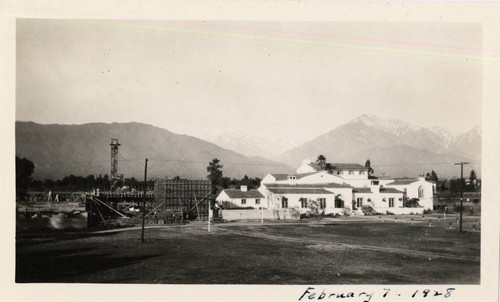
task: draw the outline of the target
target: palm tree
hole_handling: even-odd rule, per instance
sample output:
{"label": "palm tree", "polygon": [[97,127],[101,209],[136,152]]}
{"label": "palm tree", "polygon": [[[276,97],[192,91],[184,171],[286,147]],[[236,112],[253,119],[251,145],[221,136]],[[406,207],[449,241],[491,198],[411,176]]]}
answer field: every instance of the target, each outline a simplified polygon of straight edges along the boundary
{"label": "palm tree", "polygon": [[316,162],[321,168],[322,169],[324,170],[326,167],[326,157],[323,155],[319,155],[317,158]]}

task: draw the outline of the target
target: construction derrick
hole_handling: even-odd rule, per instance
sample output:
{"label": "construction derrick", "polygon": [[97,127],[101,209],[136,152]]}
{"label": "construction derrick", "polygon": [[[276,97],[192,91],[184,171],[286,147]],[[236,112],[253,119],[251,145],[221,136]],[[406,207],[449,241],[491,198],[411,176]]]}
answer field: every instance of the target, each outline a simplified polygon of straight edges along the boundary
{"label": "construction derrick", "polygon": [[118,143],[118,139],[113,138],[112,137],[110,147],[111,145],[111,175],[110,179],[111,183],[110,186],[110,191],[114,191],[118,185],[118,181],[121,180],[121,176],[118,173],[118,148],[121,144]]}

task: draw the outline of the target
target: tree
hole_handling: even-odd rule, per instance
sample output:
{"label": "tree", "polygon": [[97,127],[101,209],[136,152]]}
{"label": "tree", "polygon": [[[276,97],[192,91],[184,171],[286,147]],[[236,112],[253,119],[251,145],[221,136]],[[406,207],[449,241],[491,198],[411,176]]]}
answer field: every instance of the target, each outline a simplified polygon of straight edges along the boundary
{"label": "tree", "polygon": [[215,194],[217,190],[217,184],[222,177],[223,173],[221,169],[224,167],[220,164],[220,160],[216,158],[215,158],[208,164],[207,168],[207,172],[210,172],[207,176],[207,178],[211,181],[212,185],[212,193]]}
{"label": "tree", "polygon": [[321,170],[324,170],[331,174],[333,173],[334,167],[330,162],[329,164],[326,160],[326,157],[323,155],[319,155],[317,158],[316,163],[320,166]]}
{"label": "tree", "polygon": [[365,163],[365,167],[367,170],[367,172],[369,176],[373,174],[374,172],[374,171],[371,166],[371,163],[369,159],[367,159]]}
{"label": "tree", "polygon": [[326,161],[326,157],[323,155],[319,155],[317,158],[316,162],[321,168],[323,171],[325,168],[327,163]]}
{"label": "tree", "polygon": [[332,174],[334,169],[334,166],[330,163],[326,163],[325,166],[324,171],[325,169],[328,173]]}
{"label": "tree", "polygon": [[477,178],[476,174],[474,170],[471,170],[469,178],[469,187],[471,191],[475,191],[476,186],[475,188]]}
{"label": "tree", "polygon": [[461,191],[462,188],[465,188],[465,179],[461,178],[452,178],[451,180],[450,178],[449,189],[450,193],[453,195],[458,195]]}
{"label": "tree", "polygon": [[32,180],[32,175],[34,171],[34,164],[29,159],[23,158],[22,159],[16,156],[16,192],[17,197],[21,199],[25,197],[28,190],[31,184]]}
{"label": "tree", "polygon": [[431,181],[435,182],[437,184],[439,179],[438,178],[437,174],[433,169],[431,172]]}
{"label": "tree", "polygon": [[250,180],[248,176],[248,175],[245,174],[243,178],[241,179],[240,184],[241,185],[249,186],[248,185],[250,184]]}
{"label": "tree", "polygon": [[432,181],[436,183],[437,185],[438,181],[438,177],[435,171],[433,170],[429,173],[428,171],[425,176],[425,180],[430,181]]}

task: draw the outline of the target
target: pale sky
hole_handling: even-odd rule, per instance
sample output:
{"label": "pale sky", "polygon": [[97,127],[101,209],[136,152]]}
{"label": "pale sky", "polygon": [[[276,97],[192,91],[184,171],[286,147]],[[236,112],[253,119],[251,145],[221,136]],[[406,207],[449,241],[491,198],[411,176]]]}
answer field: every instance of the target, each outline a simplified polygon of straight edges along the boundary
{"label": "pale sky", "polygon": [[481,123],[481,28],[480,24],[312,22],[163,22],[19,19],[17,23],[17,79],[16,120],[42,123],[79,124],[90,122],[143,122],[167,129],[176,133],[195,135],[201,131],[227,131],[259,136],[290,138],[299,142],[316,137],[362,114],[374,114],[384,118],[397,118],[418,126],[440,126],[465,131]]}

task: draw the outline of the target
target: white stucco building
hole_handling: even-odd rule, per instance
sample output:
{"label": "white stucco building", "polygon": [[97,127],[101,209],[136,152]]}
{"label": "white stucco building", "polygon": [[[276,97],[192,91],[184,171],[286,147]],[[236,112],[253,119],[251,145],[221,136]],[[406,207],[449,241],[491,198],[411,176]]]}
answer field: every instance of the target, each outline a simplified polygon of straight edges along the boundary
{"label": "white stucco building", "polygon": [[224,208],[244,208],[251,207],[257,209],[263,208],[266,209],[268,208],[267,202],[264,197],[259,191],[254,189],[248,190],[246,186],[241,186],[241,189],[226,189],[221,192],[216,198],[216,202]]}
{"label": "white stucco building", "polygon": [[[366,168],[360,164],[350,163],[332,163],[333,170],[329,172],[322,170],[319,165],[308,160],[304,160],[294,174],[269,174],[264,177],[258,190],[247,190],[244,186],[240,189],[223,190],[216,199],[219,203],[226,202],[241,207],[251,207],[258,209],[283,210],[287,209],[296,213],[305,213],[311,211],[311,204],[323,214],[362,214],[362,207],[366,205],[370,206],[378,213],[408,214],[412,213],[417,214],[422,213],[424,209],[432,209],[435,184],[422,178],[384,178],[378,179],[370,178]],[[405,199],[419,198],[419,207],[405,207]]]}

